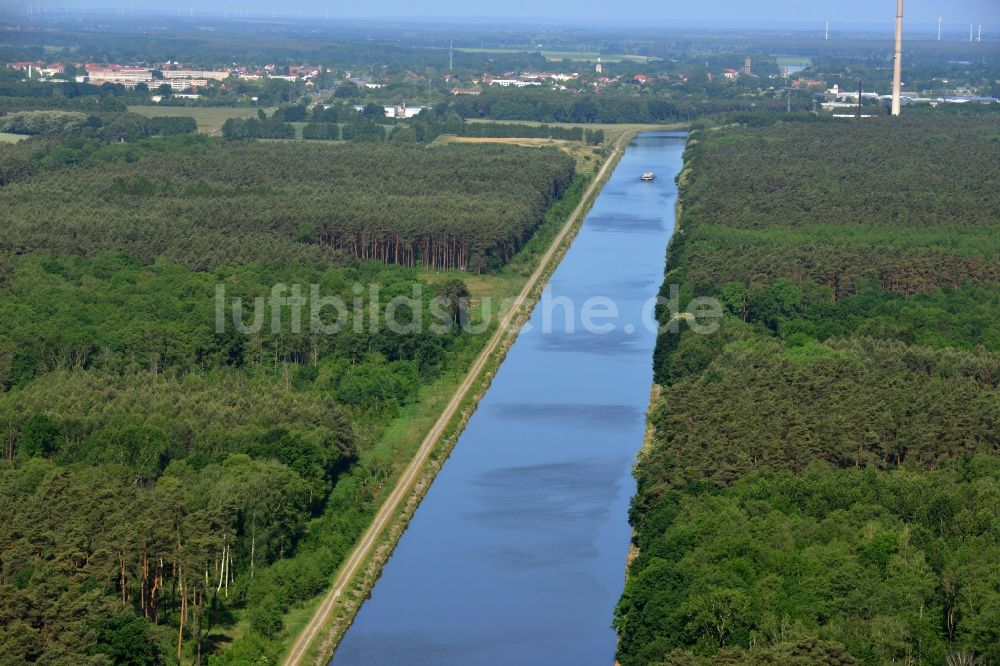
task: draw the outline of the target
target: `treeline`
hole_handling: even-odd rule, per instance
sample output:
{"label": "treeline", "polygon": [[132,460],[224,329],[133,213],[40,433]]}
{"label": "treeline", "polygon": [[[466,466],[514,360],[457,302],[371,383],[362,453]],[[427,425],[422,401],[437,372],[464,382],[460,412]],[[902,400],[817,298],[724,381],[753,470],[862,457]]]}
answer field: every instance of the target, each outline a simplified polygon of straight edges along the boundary
{"label": "treeline", "polygon": [[197,132],[197,126],[195,118],[183,116],[153,116],[148,119],[147,123],[148,131],[150,136],[169,136],[185,134],[191,134]]}
{"label": "treeline", "polygon": [[638,549],[616,616],[621,664],[796,664],[991,663],[999,660],[1000,628],[992,618],[1000,601],[996,487],[1000,442],[995,433],[1000,382],[1000,274],[995,272],[998,192],[992,184],[1000,153],[989,148],[995,126],[972,118],[920,117],[857,123],[756,123],[767,127],[695,131],[689,144],[681,190],[682,215],[668,253],[667,282],[680,287],[680,302],[696,295],[716,297],[725,312],[718,332],[704,336],[686,328],[659,337],[654,366],[663,392],[650,409],[654,435],[635,467],[639,490],[631,511]]}
{"label": "treeline", "polygon": [[137,114],[111,114],[91,115],[77,111],[33,110],[21,111],[0,115],[0,131],[28,135],[74,135],[80,133],[87,133],[113,140],[131,140],[152,136],[164,136],[193,133],[198,130],[194,117],[144,117]]}
{"label": "treeline", "polygon": [[294,127],[289,123],[274,120],[270,118],[261,119],[257,118],[229,118],[224,123],[221,130],[223,138],[230,139],[258,139],[262,138],[277,139],[293,139],[296,135]]}
{"label": "treeline", "polygon": [[256,118],[233,118],[226,121],[221,129],[223,137],[229,139],[290,139],[296,136],[295,127],[290,123],[303,123],[301,138],[309,140],[341,140],[366,143],[388,141],[396,143],[430,143],[443,134],[467,137],[494,138],[541,138],[583,142],[589,145],[601,145],[605,139],[604,130],[539,124],[487,122],[467,122],[449,107],[427,110],[410,120],[386,118],[383,105],[369,104],[359,111],[344,104],[319,105],[311,108],[301,104],[279,107],[269,116],[261,110]]}
{"label": "treeline", "polygon": [[464,123],[457,135],[467,137],[512,138],[541,138],[574,141],[582,141],[592,145],[598,145],[604,142],[604,133],[603,129],[591,130],[580,127],[563,127],[547,125],[529,125],[513,123]]}
{"label": "treeline", "polygon": [[[394,122],[385,117],[384,106],[370,105],[360,112],[341,104],[327,107],[317,106],[310,110],[304,105],[281,106],[269,116],[259,109],[257,118],[231,118],[224,123],[221,131],[223,137],[230,140],[247,139],[296,139],[296,131],[293,122],[304,122],[301,138],[308,140],[343,140],[359,143],[384,142],[389,136],[385,123]],[[396,125],[393,134],[411,134],[407,141],[400,141],[401,136],[396,136],[397,142],[416,142],[412,130],[403,125]]]}
{"label": "treeline", "polygon": [[332,122],[311,122],[304,127],[302,133],[302,138],[308,140],[339,140],[342,136],[340,126]]}
{"label": "treeline", "polygon": [[584,142],[590,145],[600,145],[604,140],[604,129],[591,130],[579,127],[561,127],[542,124],[537,126],[518,124],[484,123],[469,123],[464,128],[462,136],[501,137],[513,137],[546,138]]}
{"label": "treeline", "polygon": [[112,97],[87,96],[72,98],[58,97],[36,97],[0,96],[0,112],[5,113],[17,111],[40,110],[54,110],[81,111],[86,113],[99,112],[126,112],[127,106],[122,100]]}
{"label": "treeline", "polygon": [[23,111],[0,115],[0,132],[4,132],[28,135],[49,134],[60,134],[76,131],[87,125],[90,118],[87,114],[81,112],[38,110],[36,111]]}
{"label": "treeline", "polygon": [[14,174],[0,190],[0,203],[10,214],[10,223],[0,230],[0,250],[16,254],[41,249],[59,254],[93,256],[110,251],[124,251],[148,263],[160,256],[196,269],[273,260],[302,264],[329,261],[339,252],[386,263],[477,271],[499,268],[527,241],[549,205],[563,192],[575,173],[573,159],[560,151],[494,145],[433,147],[272,144],[179,137],[169,147],[162,139],[126,143],[120,148],[96,144],[91,153],[73,153],[73,160],[85,159],[88,167],[48,168],[49,161],[68,149],[63,145],[44,155],[22,145],[0,148],[0,168]]}
{"label": "treeline", "polygon": [[545,124],[531,125],[520,123],[476,122],[467,122],[453,114],[443,122],[438,115],[429,114],[427,120],[422,113],[412,122],[416,139],[423,142],[429,142],[444,134],[448,134],[465,137],[490,138],[537,138],[584,142],[588,145],[601,145],[605,139],[604,129],[594,130],[582,127],[564,127]]}
{"label": "treeline", "polygon": [[[523,89],[514,91],[485,89],[479,96],[460,96],[448,102],[448,108],[464,118],[488,118],[494,120],[529,120],[547,123],[557,122],[572,123],[658,123],[687,121],[703,116],[739,111],[766,110],[785,110],[786,100],[740,100],[673,101],[664,98],[617,95],[571,95],[556,91]],[[807,110],[802,101],[793,102],[793,110]]]}
{"label": "treeline", "polygon": [[[93,108],[96,104],[108,110],[125,111],[125,104],[120,98],[127,92],[124,86],[96,86],[84,83],[70,82],[43,82],[0,79],[0,99],[13,106],[22,105],[32,108],[65,108],[80,107]],[[0,110],[8,110],[4,104],[0,104]]]}

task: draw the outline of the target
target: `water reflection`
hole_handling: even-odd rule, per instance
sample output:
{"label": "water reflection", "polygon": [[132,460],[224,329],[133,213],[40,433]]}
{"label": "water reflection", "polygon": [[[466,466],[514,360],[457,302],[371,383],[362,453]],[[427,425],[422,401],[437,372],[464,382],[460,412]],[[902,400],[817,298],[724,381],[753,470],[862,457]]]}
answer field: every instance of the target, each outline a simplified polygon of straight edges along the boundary
{"label": "water reflection", "polygon": [[[613,664],[615,637],[609,623],[622,586],[630,532],[626,514],[634,486],[629,469],[642,440],[650,384],[654,334],[640,325],[642,305],[656,293],[662,279],[665,250],[673,225],[675,187],[673,180],[681,165],[683,134],[644,134],[630,145],[551,282],[552,293],[581,302],[597,294],[613,299],[619,310],[617,330],[604,336],[587,333],[578,326],[572,335],[560,323],[554,332],[542,331],[539,311],[516,341],[449,460],[445,464],[335,656],[334,666],[567,664],[577,666]],[[658,173],[655,182],[639,183],[639,174],[650,169]]]}

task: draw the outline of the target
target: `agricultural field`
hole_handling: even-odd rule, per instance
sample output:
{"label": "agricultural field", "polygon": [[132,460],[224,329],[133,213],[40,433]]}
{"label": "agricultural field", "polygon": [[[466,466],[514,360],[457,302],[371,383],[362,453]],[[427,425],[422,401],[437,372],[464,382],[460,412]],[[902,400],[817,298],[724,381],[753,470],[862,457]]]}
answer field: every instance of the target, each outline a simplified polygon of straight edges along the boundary
{"label": "agricultural field", "polygon": [[469,118],[465,122],[472,123],[489,123],[555,127],[567,129],[576,128],[582,128],[586,130],[602,130],[605,138],[605,144],[611,145],[627,132],[684,129],[688,127],[687,123],[654,124],[642,123],[590,123],[582,124],[578,123],[544,122],[524,120],[494,120]]}
{"label": "agricultural field", "polygon": [[25,135],[14,134],[10,133],[0,132],[0,143],[16,143],[23,140],[27,138]]}
{"label": "agricultural field", "polygon": [[593,174],[598,164],[601,153],[627,133],[660,130],[683,129],[688,125],[680,123],[669,125],[600,123],[581,125],[570,123],[544,123],[529,121],[491,121],[471,119],[466,123],[482,125],[498,125],[555,128],[559,130],[570,130],[577,129],[591,133],[600,132],[602,136],[599,146],[589,145],[585,142],[557,139],[506,137],[486,137],[442,135],[436,139],[434,143],[505,143],[523,146],[555,146],[572,156],[575,161],[577,172],[583,174]]}
{"label": "agricultural field", "polygon": [[718,299],[725,313],[718,331],[704,336],[686,328],[660,335],[654,369],[663,393],[651,405],[652,435],[637,464],[638,493],[631,514],[637,550],[617,612],[620,664],[792,664],[993,663],[1000,659],[999,575],[1000,440],[995,429],[1000,401],[1000,223],[1000,155],[995,120],[924,116],[859,123],[782,123],[769,127],[696,131],[692,136],[681,191],[682,217],[669,251],[665,291],[677,284],[681,302],[697,294]]}
{"label": "agricultural field", "polygon": [[463,137],[445,134],[438,137],[431,145],[460,144],[502,144],[533,148],[540,148],[549,147],[558,149],[573,157],[577,173],[584,175],[593,175],[599,163],[598,156],[602,153],[600,148],[584,145],[579,142],[555,139],[500,137]]}
{"label": "agricultural field", "polygon": [[[200,133],[218,135],[221,131],[223,123],[230,118],[245,118],[256,117],[258,109],[252,108],[226,107],[179,107],[150,105],[152,106],[129,106],[128,111],[149,117],[194,117]],[[265,112],[270,113],[274,109],[265,109]]]}

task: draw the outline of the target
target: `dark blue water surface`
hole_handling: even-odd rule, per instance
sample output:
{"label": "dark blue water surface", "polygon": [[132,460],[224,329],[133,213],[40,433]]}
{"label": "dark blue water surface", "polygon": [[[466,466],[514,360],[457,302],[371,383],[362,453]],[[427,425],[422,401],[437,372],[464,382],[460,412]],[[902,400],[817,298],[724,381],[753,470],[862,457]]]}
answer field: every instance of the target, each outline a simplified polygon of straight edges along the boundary
{"label": "dark blue water surface", "polygon": [[[648,132],[632,141],[550,282],[550,327],[543,326],[544,304],[539,304],[500,368],[498,374],[418,510],[367,601],[333,657],[335,666],[529,664],[612,665],[616,637],[610,626],[614,607],[622,589],[630,533],[626,509],[635,489],[630,467],[643,440],[644,420],[652,380],[651,359],[656,335],[641,322],[642,305],[656,294],[663,277],[665,249],[673,229],[676,191],[674,177],[681,168],[685,134]],[[613,330],[605,334],[583,331],[580,309],[593,295],[610,297],[620,311]],[[561,297],[567,297],[577,309],[572,333],[567,325]],[[654,183],[640,183],[640,175],[649,169],[657,174]]]}

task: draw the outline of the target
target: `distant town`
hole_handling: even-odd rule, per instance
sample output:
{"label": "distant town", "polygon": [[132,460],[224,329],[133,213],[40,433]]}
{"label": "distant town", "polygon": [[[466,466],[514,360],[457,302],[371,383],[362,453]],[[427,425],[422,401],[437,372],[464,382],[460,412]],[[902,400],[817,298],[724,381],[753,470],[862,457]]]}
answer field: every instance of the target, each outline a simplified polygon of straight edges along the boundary
{"label": "distant town", "polygon": [[[876,91],[841,84],[851,77],[843,72],[822,76],[816,73],[808,59],[771,63],[765,72],[757,73],[752,57],[746,57],[742,67],[706,67],[700,76],[684,71],[663,71],[656,73],[634,73],[628,68],[612,68],[598,56],[595,63],[576,63],[587,68],[576,71],[511,71],[476,75],[440,74],[437,90],[456,96],[475,96],[490,88],[503,89],[537,88],[572,94],[584,92],[623,91],[704,91],[717,82],[740,87],[742,96],[758,95],[775,98],[810,95],[814,104],[837,115],[852,112],[861,104],[884,103],[889,99],[888,90]],[[97,86],[119,86],[130,93],[147,94],[154,105],[170,101],[197,103],[202,97],[236,93],[243,104],[253,105],[260,101],[253,86],[275,81],[297,86],[302,96],[313,96],[315,105],[324,94],[333,93],[342,86],[353,86],[359,95],[377,95],[379,90],[397,83],[419,84],[421,77],[408,72],[398,81],[383,72],[360,73],[322,65],[234,65],[216,69],[202,69],[175,61],[148,64],[132,63],[47,62],[39,60],[11,62],[6,66],[21,73],[26,81],[87,84]],[[903,92],[903,104],[991,104],[1000,102],[996,96],[983,94],[968,85],[949,86],[948,78],[938,77],[932,80],[933,89]],[[399,100],[385,107],[387,117],[410,118],[426,106],[408,105]]]}

